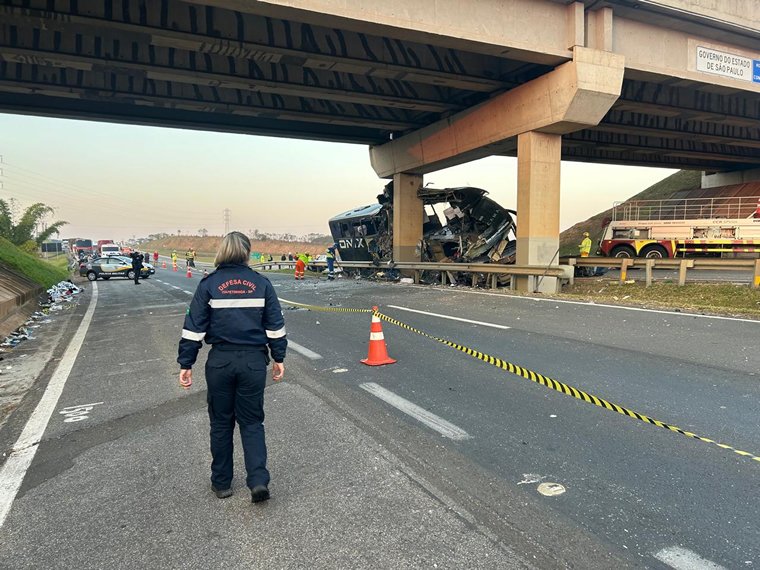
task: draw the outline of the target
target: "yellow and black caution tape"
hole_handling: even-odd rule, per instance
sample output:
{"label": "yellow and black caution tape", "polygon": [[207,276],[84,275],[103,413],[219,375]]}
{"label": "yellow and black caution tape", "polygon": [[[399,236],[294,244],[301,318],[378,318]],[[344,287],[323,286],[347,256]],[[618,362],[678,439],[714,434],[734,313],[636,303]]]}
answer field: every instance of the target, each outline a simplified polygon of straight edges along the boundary
{"label": "yellow and black caution tape", "polygon": [[760,456],[753,454],[682,429],[678,427],[652,418],[583,391],[562,382],[507,361],[470,348],[465,346],[427,333],[373,309],[365,309],[315,306],[286,300],[281,298],[281,302],[315,311],[330,312],[372,313],[380,319],[396,326],[445,345],[479,360],[548,388],[594,405],[688,437],[696,440],[717,446],[753,460],[760,463]]}
{"label": "yellow and black caution tape", "polygon": [[373,313],[372,309],[345,308],[341,307],[325,307],[300,303],[279,298],[280,302],[306,309],[314,311],[327,312],[359,313]]}
{"label": "yellow and black caution tape", "polygon": [[380,319],[404,329],[443,344],[496,367],[546,387],[575,398],[609,410],[682,435],[694,439],[717,446],[753,460],[760,462],[760,456],[756,455],[696,434],[636,412],[603,399],[564,383],[512,363],[475,350],[451,341],[431,335],[377,311],[373,314]]}

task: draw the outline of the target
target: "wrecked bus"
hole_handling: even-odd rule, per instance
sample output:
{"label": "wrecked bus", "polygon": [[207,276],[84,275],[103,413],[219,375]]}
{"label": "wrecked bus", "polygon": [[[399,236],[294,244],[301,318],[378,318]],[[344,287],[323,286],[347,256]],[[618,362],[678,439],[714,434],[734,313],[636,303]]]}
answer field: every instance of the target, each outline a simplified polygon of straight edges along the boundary
{"label": "wrecked bus", "polygon": [[[485,190],[472,187],[463,187],[440,189],[422,187],[416,193],[423,203],[423,237],[416,247],[421,261],[442,262],[467,262],[514,263],[515,247],[516,212],[503,207],[488,197]],[[328,223],[333,240],[339,245],[341,259],[347,261],[371,261],[378,265],[392,261],[393,185],[391,181],[377,198],[377,203],[353,209],[331,218]],[[440,217],[436,206],[442,212],[444,223]]]}

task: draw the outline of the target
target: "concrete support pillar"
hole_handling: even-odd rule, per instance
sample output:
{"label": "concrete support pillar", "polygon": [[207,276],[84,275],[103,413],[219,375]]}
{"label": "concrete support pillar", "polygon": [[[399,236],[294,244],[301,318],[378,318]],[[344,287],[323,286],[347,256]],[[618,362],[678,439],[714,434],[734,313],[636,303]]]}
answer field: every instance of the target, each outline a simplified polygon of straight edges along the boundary
{"label": "concrete support pillar", "polygon": [[424,209],[422,200],[417,196],[418,189],[422,186],[423,180],[422,175],[418,175],[402,173],[398,173],[393,175],[393,260],[409,262],[420,261],[420,256],[415,252],[423,233],[423,219]]}
{"label": "concrete support pillar", "polygon": [[[517,265],[558,265],[559,230],[560,180],[561,135],[541,133],[532,131],[518,135],[518,168],[517,205],[518,219],[516,236],[517,240],[516,261]],[[536,289],[541,292],[553,293],[557,292],[557,277],[544,277]],[[529,277],[517,277],[516,285],[518,291],[529,291]]]}

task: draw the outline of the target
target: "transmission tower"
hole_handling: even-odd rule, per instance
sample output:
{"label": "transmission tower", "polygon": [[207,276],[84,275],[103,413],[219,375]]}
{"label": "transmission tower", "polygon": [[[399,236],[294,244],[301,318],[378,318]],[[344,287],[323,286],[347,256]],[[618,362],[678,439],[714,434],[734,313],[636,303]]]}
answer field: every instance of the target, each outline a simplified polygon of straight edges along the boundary
{"label": "transmission tower", "polygon": [[223,210],[224,216],[224,222],[225,232],[224,230],[225,235],[229,233],[230,231],[230,218],[231,212],[229,208],[227,208]]}

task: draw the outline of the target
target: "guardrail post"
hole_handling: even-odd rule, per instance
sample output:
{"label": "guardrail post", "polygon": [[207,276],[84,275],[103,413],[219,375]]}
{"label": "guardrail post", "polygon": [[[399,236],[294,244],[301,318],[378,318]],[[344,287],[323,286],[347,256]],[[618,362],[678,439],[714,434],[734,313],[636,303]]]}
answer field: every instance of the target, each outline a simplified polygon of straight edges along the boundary
{"label": "guardrail post", "polygon": [[569,260],[568,258],[568,263],[571,267],[572,268],[569,279],[569,285],[574,285],[574,274],[576,262],[576,258],[570,258]]}
{"label": "guardrail post", "polygon": [[471,275],[471,285],[473,288],[476,287],[477,283],[477,274],[474,272],[472,272]]}
{"label": "guardrail post", "polygon": [[[495,274],[491,274],[491,289],[497,289],[498,279],[497,274],[493,273]],[[514,281],[514,276],[512,276],[511,280]]]}
{"label": "guardrail post", "polygon": [[621,263],[620,274],[620,283],[623,284],[627,279],[627,272],[629,267],[633,264],[633,260],[629,258],[624,258]]}
{"label": "guardrail post", "polygon": [[421,272],[418,270],[414,270],[413,275],[414,284],[419,284],[420,282]]}
{"label": "guardrail post", "polygon": [[693,260],[689,259],[681,259],[679,267],[679,277],[678,286],[684,286],[686,281],[686,275],[688,267],[693,267]]}
{"label": "guardrail post", "polygon": [[752,283],[752,287],[756,289],[760,287],[760,259],[755,260],[753,279]]}
{"label": "guardrail post", "polygon": [[446,271],[444,270],[442,271],[441,272],[441,285],[444,286],[446,285]]}
{"label": "guardrail post", "polygon": [[655,259],[646,259],[646,287],[652,286],[652,277],[653,279],[652,271],[655,264]]}

